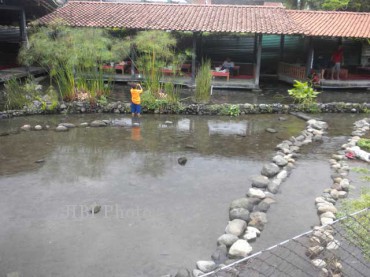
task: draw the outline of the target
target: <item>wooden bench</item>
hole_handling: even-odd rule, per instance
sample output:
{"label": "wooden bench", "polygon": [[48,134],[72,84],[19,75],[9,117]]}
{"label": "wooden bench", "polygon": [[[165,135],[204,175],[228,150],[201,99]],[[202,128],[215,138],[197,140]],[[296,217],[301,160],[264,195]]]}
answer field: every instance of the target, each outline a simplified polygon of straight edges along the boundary
{"label": "wooden bench", "polygon": [[213,77],[226,77],[227,81],[229,81],[229,76],[230,76],[229,72],[213,71],[212,69],[211,73]]}

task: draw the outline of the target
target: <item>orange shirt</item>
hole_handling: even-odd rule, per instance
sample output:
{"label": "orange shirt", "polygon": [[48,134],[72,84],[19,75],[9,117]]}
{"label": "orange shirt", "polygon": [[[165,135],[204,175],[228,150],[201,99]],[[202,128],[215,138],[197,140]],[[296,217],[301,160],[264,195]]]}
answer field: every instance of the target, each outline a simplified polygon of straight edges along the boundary
{"label": "orange shirt", "polygon": [[141,102],[140,94],[144,91],[141,89],[133,89],[133,88],[130,90],[131,94],[131,99],[132,103],[136,104],[140,104]]}

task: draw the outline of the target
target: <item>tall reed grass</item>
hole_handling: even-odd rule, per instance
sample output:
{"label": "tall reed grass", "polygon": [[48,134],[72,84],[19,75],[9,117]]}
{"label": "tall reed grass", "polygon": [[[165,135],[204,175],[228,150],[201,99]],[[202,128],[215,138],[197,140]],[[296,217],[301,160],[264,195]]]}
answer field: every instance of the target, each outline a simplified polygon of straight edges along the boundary
{"label": "tall reed grass", "polygon": [[210,98],[211,88],[211,82],[212,78],[211,71],[211,62],[208,58],[208,60],[203,60],[198,72],[195,80],[196,84],[195,93],[194,97],[196,102],[209,102]]}

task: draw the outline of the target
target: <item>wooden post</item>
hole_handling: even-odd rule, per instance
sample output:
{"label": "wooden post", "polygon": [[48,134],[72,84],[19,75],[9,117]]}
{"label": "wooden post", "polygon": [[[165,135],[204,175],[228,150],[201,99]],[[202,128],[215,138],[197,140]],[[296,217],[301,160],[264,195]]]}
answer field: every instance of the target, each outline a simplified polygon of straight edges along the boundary
{"label": "wooden post", "polygon": [[131,73],[131,77],[134,78],[135,76],[135,53],[133,44],[130,44],[130,52],[131,66],[131,70],[130,68]]}
{"label": "wooden post", "polygon": [[20,30],[20,36],[21,44],[26,46],[27,48],[29,47],[27,34],[26,25],[26,16],[25,11],[26,10],[22,9],[20,11],[20,18],[19,22]]}
{"label": "wooden post", "polygon": [[306,76],[309,76],[313,67],[314,53],[313,41],[312,37],[309,37],[308,50],[307,60],[306,65]]}
{"label": "wooden post", "polygon": [[280,62],[284,61],[284,51],[285,39],[285,35],[281,35],[280,38]]}
{"label": "wooden post", "polygon": [[256,40],[257,45],[256,50],[257,50],[256,57],[256,64],[255,79],[255,83],[257,90],[259,87],[259,83],[260,73],[261,63],[262,45],[262,35],[260,34],[258,34],[256,38],[257,38],[257,42]]}
{"label": "wooden post", "polygon": [[196,57],[197,45],[196,40],[197,42],[197,33],[195,32],[193,32],[193,38],[192,61],[192,67],[191,76],[191,80],[194,85],[195,81],[195,77],[196,63]]}

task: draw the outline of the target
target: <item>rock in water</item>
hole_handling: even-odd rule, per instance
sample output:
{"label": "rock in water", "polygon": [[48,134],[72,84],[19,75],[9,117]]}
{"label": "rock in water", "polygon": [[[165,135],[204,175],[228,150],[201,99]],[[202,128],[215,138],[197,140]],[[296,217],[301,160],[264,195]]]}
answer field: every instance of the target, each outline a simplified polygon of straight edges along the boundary
{"label": "rock in water", "polygon": [[60,125],[58,126],[57,126],[55,130],[58,132],[62,132],[70,130],[66,127],[61,125]]}
{"label": "rock in water", "polygon": [[277,133],[277,131],[275,129],[271,128],[266,128],[265,131],[271,133]]}
{"label": "rock in water", "polygon": [[178,157],[178,162],[179,164],[184,166],[186,164],[187,160],[187,158],[185,157],[180,157],[179,159]]}
{"label": "rock in water", "polygon": [[95,203],[96,204],[91,205],[90,209],[89,210],[90,213],[95,214],[99,213],[101,209],[101,206]]}

